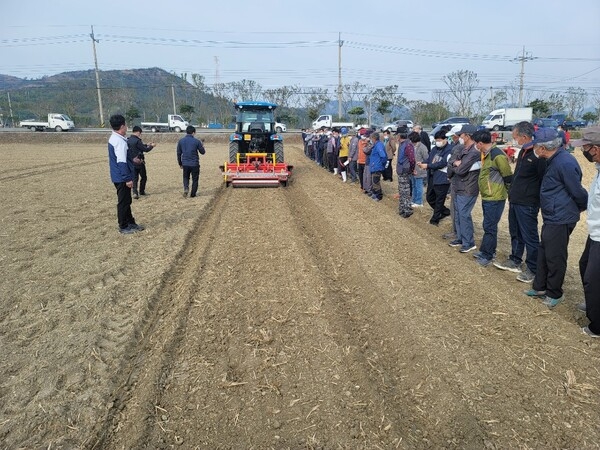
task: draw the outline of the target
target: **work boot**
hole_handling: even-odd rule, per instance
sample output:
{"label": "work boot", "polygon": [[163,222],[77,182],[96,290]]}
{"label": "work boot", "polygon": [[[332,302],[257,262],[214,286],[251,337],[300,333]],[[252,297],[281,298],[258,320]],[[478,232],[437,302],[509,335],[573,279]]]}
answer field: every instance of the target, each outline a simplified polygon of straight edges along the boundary
{"label": "work boot", "polygon": [[347,173],[345,172],[341,172],[342,180],[344,182],[348,181],[347,180]]}
{"label": "work boot", "polygon": [[337,175],[338,174],[338,170],[339,169],[335,168],[333,170],[334,175]]}

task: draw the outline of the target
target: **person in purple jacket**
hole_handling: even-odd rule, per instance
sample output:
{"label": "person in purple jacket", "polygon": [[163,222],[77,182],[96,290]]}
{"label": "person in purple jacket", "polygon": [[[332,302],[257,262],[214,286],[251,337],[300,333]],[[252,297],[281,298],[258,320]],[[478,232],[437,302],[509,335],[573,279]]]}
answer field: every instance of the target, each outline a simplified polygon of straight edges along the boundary
{"label": "person in purple jacket", "polygon": [[124,116],[118,114],[110,117],[109,121],[112,129],[113,130],[108,142],[108,149],[109,165],[111,180],[116,188],[118,201],[117,206],[117,213],[119,228],[119,232],[123,234],[131,234],[144,229],[144,227],[137,224],[132,214],[131,207],[132,200],[131,191],[135,174],[134,162],[128,154],[128,147],[126,135],[127,131],[127,125]]}

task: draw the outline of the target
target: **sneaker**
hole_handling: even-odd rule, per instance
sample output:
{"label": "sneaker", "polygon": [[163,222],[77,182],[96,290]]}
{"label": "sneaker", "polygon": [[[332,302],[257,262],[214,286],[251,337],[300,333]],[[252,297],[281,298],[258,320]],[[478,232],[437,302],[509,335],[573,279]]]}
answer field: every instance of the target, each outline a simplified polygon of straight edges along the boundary
{"label": "sneaker", "polygon": [[549,309],[553,309],[554,308],[564,300],[564,296],[562,296],[558,298],[552,298],[548,296],[546,296],[542,299],[542,303],[548,307]]}
{"label": "sneaker", "polygon": [[139,195],[138,194],[134,194],[133,197],[135,199],[139,199]]}
{"label": "sneaker", "polygon": [[591,331],[587,325],[586,327],[582,327],[582,332],[588,336],[594,338],[600,338],[600,335],[597,334]]}
{"label": "sneaker", "polygon": [[586,303],[584,302],[576,305],[576,309],[579,311],[584,312],[586,312]]}
{"label": "sneaker", "polygon": [[442,238],[445,239],[450,239],[452,240],[457,238],[456,233],[450,232],[451,233],[446,233],[442,235]]}
{"label": "sneaker", "polygon": [[535,274],[528,269],[530,268],[527,268],[519,274],[516,278],[519,281],[526,283],[532,282],[535,277]]}
{"label": "sneaker", "polygon": [[372,194],[374,195],[371,195],[371,198],[376,201],[380,201],[381,200],[376,194]]}
{"label": "sneaker", "polygon": [[132,234],[136,232],[137,231],[129,227],[125,227],[127,228],[121,228],[119,229],[119,233],[124,234]]}
{"label": "sneaker", "polygon": [[413,214],[413,213],[411,210],[410,212],[400,213],[400,216],[404,218],[408,218],[412,216]]}
{"label": "sneaker", "polygon": [[529,296],[530,297],[545,298],[546,296],[546,291],[538,291],[534,289],[531,289],[523,291],[525,295]]}
{"label": "sneaker", "polygon": [[520,273],[521,271],[520,265],[516,263],[508,257],[507,260],[503,262],[494,262],[494,266],[498,268],[498,269],[510,271],[516,273]]}
{"label": "sneaker", "polygon": [[420,208],[424,206],[422,204],[412,203],[411,206],[413,208]]}
{"label": "sneaker", "polygon": [[470,247],[461,247],[459,251],[461,252],[459,253],[469,253],[471,251],[476,249],[477,247],[478,246],[474,245]]}
{"label": "sneaker", "polygon": [[188,194],[188,191],[184,191],[183,193],[183,197],[186,198],[187,198]]}
{"label": "sneaker", "polygon": [[129,224],[128,228],[134,231],[142,231],[146,228],[144,226],[136,224]]}
{"label": "sneaker", "polygon": [[462,241],[458,239],[457,239],[450,241],[448,245],[452,247],[457,247],[462,246]]}
{"label": "sneaker", "polygon": [[478,264],[482,267],[486,267],[490,265],[492,262],[492,260],[489,260],[482,257],[480,257],[476,259],[477,264]]}

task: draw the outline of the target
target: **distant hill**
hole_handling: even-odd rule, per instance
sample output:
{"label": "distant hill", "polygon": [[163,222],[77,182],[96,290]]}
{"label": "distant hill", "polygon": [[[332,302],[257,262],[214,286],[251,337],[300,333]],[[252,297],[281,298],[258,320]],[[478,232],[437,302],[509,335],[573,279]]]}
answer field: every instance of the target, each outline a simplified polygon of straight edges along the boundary
{"label": "distant hill", "polygon": [[[100,71],[102,100],[105,120],[113,113],[125,113],[134,106],[142,116],[136,121],[147,120],[165,120],[167,114],[173,111],[172,91],[174,90],[176,107],[186,104],[196,108],[192,118],[193,122],[215,120],[218,115],[229,115],[231,108],[230,104],[196,88],[181,77],[159,68]],[[99,121],[98,103],[95,74],[93,70],[62,73],[33,80],[23,79],[6,75],[0,75],[0,113],[6,118],[9,114],[9,107],[6,93],[10,91],[10,96],[13,115],[17,120],[32,118],[43,118],[50,112],[66,113],[73,118],[77,126],[97,125]]]}

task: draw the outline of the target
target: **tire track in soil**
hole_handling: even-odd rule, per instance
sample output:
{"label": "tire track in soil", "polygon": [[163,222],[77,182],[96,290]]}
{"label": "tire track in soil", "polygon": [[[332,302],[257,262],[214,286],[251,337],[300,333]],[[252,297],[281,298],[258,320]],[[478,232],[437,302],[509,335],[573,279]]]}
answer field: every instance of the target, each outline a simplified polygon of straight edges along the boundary
{"label": "tire track in soil", "polygon": [[[404,438],[391,426],[381,393],[371,387],[383,374],[374,371],[369,375],[369,361],[362,357],[358,343],[347,336],[346,328],[339,329],[325,306],[333,292],[327,286],[317,259],[308,249],[295,221],[285,189],[273,190],[237,190],[232,193],[221,220],[227,226],[218,230],[209,263],[200,282],[208,291],[194,293],[192,302],[199,307],[190,311],[192,316],[185,322],[195,324],[180,341],[182,347],[165,378],[147,385],[160,387],[152,394],[157,402],[151,418],[125,446],[154,448],[183,442],[218,448],[265,446],[317,447],[321,445],[370,448],[374,445],[399,446]],[[218,410],[223,403],[231,405],[228,410]],[[120,434],[129,436],[127,425]],[[266,262],[268,267],[261,272],[260,266]],[[200,393],[198,385],[208,388]],[[290,273],[290,266],[298,270]]]}
{"label": "tire track in soil", "polygon": [[[377,296],[365,288],[377,284],[358,266],[337,253],[339,239],[334,226],[323,219],[313,201],[301,189],[270,191],[268,201],[254,191],[235,191],[221,220],[226,224],[238,223],[237,240],[229,230],[218,235],[213,250],[227,245],[227,252],[220,261],[216,254],[211,257],[202,285],[209,286],[208,292],[194,294],[192,302],[200,307],[190,310],[192,317],[184,322],[194,324],[179,341],[182,347],[176,359],[169,362],[172,370],[150,386],[159,386],[153,393],[156,407],[136,438],[126,441],[126,446],[151,448],[183,443],[229,448],[242,441],[244,446],[311,447],[339,445],[345,447],[413,447],[426,440],[431,417],[425,417],[419,405],[424,395],[418,391],[421,373],[409,370],[407,361],[418,365],[418,355],[426,352],[415,348],[414,342],[404,353],[389,352],[395,338],[378,333],[376,320],[366,319],[360,304],[378,302]],[[475,442],[482,443],[484,434],[468,410],[460,405],[460,397],[441,383],[440,402],[457,404],[450,419],[441,411],[439,420],[455,423],[450,434],[467,446]],[[238,267],[240,259],[251,268],[270,256],[269,268],[264,275],[280,281],[282,289],[259,289],[251,299],[246,298],[247,287],[263,281],[256,271]],[[265,254],[262,241],[268,237],[245,228],[243,219],[253,220],[253,230],[270,230],[275,224],[280,243]],[[306,379],[293,379],[295,374],[302,374],[308,365],[312,374]],[[293,293],[284,301],[272,299],[278,293]],[[210,276],[224,268],[229,271],[226,277]],[[358,274],[351,282],[340,277],[347,273]],[[303,269],[290,276],[288,265]],[[243,238],[248,233],[259,240],[249,242]],[[230,409],[216,412],[223,403],[231,405]],[[257,215],[252,212],[257,209],[274,213]],[[313,330],[303,335],[297,330]],[[204,385],[212,394],[201,390]]]}
{"label": "tire track in soil", "polygon": [[[24,171],[20,168],[0,171],[0,181],[9,181],[20,180],[36,176],[70,170],[84,165],[88,166],[92,164],[105,163],[107,159],[104,157],[98,157],[94,158],[88,158],[77,160],[67,163],[64,162],[47,164],[30,167],[28,170]],[[15,172],[15,175],[9,174],[6,173]]]}
{"label": "tire track in soil", "polygon": [[[111,398],[110,408],[104,421],[86,442],[86,448],[99,449],[115,447],[111,443],[114,432],[120,430],[118,416],[133,405],[133,416],[138,420],[135,424],[137,428],[143,425],[148,414],[154,410],[153,391],[156,387],[152,381],[150,387],[146,382],[151,379],[158,384],[163,378],[174,352],[184,333],[187,321],[190,303],[182,299],[189,299],[191,291],[197,288],[194,271],[204,266],[207,249],[212,245],[211,232],[220,225],[221,205],[226,199],[228,194],[217,193],[214,200],[209,203],[196,222],[198,228],[202,225],[202,232],[193,232],[187,237],[184,245],[175,260],[179,263],[166,272],[161,282],[161,286],[148,304],[147,310],[141,324],[134,334],[139,340],[131,345],[122,361],[129,360],[113,378],[120,381]],[[136,403],[141,397],[146,401],[142,406]],[[136,444],[127,448],[137,448]]]}

